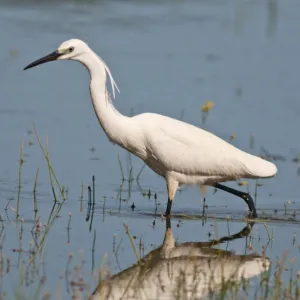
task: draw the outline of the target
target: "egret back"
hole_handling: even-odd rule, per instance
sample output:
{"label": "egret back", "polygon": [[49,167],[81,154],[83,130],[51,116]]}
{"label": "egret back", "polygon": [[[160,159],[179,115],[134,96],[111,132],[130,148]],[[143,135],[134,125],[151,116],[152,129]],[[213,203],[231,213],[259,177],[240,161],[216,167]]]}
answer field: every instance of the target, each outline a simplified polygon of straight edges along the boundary
{"label": "egret back", "polygon": [[132,118],[141,129],[144,136],[144,143],[148,153],[150,153],[156,161],[159,166],[167,172],[173,172],[192,176],[217,177],[220,182],[220,177],[224,177],[224,181],[234,178],[247,178],[270,177],[274,176],[278,170],[274,164],[259,157],[252,155],[241,150],[211,133],[195,126],[166,116],[148,113],[138,115]]}

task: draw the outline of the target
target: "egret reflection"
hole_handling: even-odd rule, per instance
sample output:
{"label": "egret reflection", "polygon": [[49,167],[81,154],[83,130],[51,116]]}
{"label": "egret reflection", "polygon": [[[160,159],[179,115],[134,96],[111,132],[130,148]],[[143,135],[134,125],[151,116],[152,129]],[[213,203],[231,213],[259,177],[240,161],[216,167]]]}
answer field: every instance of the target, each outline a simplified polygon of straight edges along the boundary
{"label": "egret reflection", "polygon": [[246,237],[251,231],[253,224],[248,224],[238,233],[208,242],[190,242],[177,244],[173,236],[170,222],[166,227],[165,237],[162,245],[158,248],[152,251],[141,260],[140,264],[136,264],[123,271],[100,282],[89,300],[112,299],[197,299],[216,294],[233,283],[238,283],[244,279],[248,279],[268,270],[270,265],[270,260],[266,257],[254,254],[244,255],[238,255],[232,252],[213,248],[212,247],[224,242]]}

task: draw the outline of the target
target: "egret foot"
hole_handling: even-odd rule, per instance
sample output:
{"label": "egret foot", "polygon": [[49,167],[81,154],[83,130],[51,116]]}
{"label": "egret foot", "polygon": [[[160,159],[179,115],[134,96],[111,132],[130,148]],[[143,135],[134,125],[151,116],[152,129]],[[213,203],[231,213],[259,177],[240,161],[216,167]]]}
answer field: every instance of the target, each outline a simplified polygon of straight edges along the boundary
{"label": "egret foot", "polygon": [[257,218],[258,217],[253,199],[252,198],[249,193],[242,192],[218,183],[216,183],[215,186],[217,188],[237,196],[243,199],[247,204],[249,208],[250,212],[250,217],[255,218]]}
{"label": "egret foot", "polygon": [[255,206],[254,202],[250,194],[246,193],[244,193],[243,197],[242,195],[243,200],[247,203],[250,211],[250,217],[254,218],[258,218],[258,217]]}

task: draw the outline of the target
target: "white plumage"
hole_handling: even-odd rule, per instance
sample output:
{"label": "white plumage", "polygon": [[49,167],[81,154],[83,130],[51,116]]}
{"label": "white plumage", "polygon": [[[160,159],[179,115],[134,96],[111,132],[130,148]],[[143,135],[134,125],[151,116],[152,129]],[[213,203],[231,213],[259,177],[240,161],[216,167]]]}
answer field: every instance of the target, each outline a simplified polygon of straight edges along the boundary
{"label": "white plumage", "polygon": [[247,202],[252,213],[256,216],[255,207],[246,198],[251,196],[223,186],[217,183],[242,178],[265,178],[274,176],[277,171],[276,166],[272,163],[242,151],[209,132],[184,122],[158,114],[145,113],[132,117],[123,116],[114,107],[107,91],[106,78],[108,73],[111,82],[113,94],[115,96],[115,88],[118,89],[109,69],[105,63],[82,41],[77,39],[73,39],[62,43],[57,50],[49,55],[30,64],[25,69],[56,59],[68,59],[80,61],[88,70],[90,74],[90,89],[92,101],[96,114],[101,125],[110,140],[139,157],[154,171],[166,179],[168,190],[168,206],[166,214],[170,213],[171,207],[178,185],[185,184],[212,185],[241,197]]}
{"label": "white plumage", "polygon": [[277,170],[274,164],[240,150],[209,132],[184,122],[157,114],[145,113],[132,118],[132,120],[141,131],[143,139],[142,146],[150,156],[144,158],[151,168],[156,166],[151,164],[152,159],[157,163],[158,173],[165,177],[167,173],[171,173],[173,178],[183,184],[211,184],[217,181],[223,181],[234,180],[242,177],[246,178],[267,177],[273,176]]}

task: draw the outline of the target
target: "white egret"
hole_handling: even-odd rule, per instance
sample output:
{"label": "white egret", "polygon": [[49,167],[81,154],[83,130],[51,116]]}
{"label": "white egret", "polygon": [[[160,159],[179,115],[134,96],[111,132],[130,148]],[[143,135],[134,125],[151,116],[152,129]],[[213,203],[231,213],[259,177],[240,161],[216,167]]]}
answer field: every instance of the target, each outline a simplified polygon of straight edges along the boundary
{"label": "white egret", "polygon": [[162,115],[151,113],[145,113],[130,117],[121,114],[115,109],[107,90],[106,81],[108,73],[112,88],[113,96],[115,98],[115,89],[119,90],[109,69],[102,59],[83,41],[76,39],[72,39],[62,43],[56,51],[26,66],[25,70],[50,61],[59,60],[73,60],[81,62],[90,73],[90,92],[95,112],[103,129],[110,140],[142,159],[148,166],[158,174],[165,178],[167,184],[168,200],[166,215],[170,215],[172,203],[178,186],[185,184],[208,185],[228,192],[242,198],[247,204],[253,217],[257,217],[256,209],[253,200],[249,194],[234,189],[220,184],[220,182],[231,181],[241,178],[266,178],[273,177],[277,171],[276,166],[272,163],[242,151],[211,133],[187,123]]}

